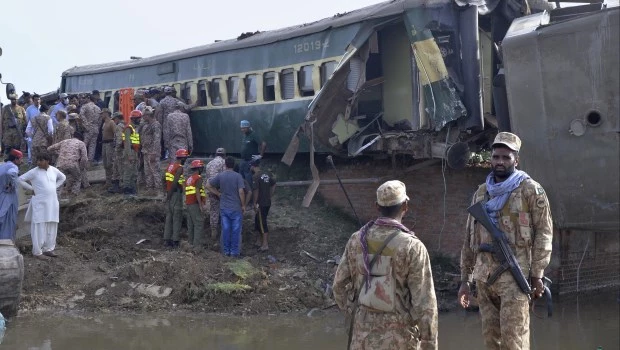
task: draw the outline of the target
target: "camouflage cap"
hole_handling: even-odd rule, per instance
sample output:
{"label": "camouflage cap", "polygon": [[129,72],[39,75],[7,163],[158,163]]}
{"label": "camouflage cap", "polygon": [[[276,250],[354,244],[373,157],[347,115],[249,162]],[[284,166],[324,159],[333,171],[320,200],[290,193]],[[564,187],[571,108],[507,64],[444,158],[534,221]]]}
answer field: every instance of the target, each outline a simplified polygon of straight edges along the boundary
{"label": "camouflage cap", "polygon": [[220,147],[221,148],[217,148],[216,153],[217,154],[226,154],[226,150],[225,149]]}
{"label": "camouflage cap", "polygon": [[79,115],[76,113],[71,113],[68,115],[68,119],[70,120],[79,119]]}
{"label": "camouflage cap", "polygon": [[124,118],[123,114],[120,112],[114,112],[112,116],[113,119],[119,118],[122,119]]}
{"label": "camouflage cap", "polygon": [[165,86],[163,90],[165,94],[166,93],[171,93],[176,91],[174,87],[172,86]]}
{"label": "camouflage cap", "polygon": [[111,112],[109,108],[102,108],[100,114],[102,114],[107,113],[109,117],[111,114]]}
{"label": "camouflage cap", "polygon": [[503,145],[514,151],[518,152],[521,146],[521,142],[520,138],[516,135],[512,133],[506,132],[500,132],[496,136],[492,145],[493,148],[497,145]]}
{"label": "camouflage cap", "polygon": [[154,111],[154,109],[150,106],[146,106],[143,111],[143,115],[153,115]]}
{"label": "camouflage cap", "polygon": [[400,181],[396,180],[392,180],[386,182],[380,186],[377,190],[377,205],[384,207],[388,207],[397,205],[409,200],[409,198],[406,193],[406,187],[404,183]]}

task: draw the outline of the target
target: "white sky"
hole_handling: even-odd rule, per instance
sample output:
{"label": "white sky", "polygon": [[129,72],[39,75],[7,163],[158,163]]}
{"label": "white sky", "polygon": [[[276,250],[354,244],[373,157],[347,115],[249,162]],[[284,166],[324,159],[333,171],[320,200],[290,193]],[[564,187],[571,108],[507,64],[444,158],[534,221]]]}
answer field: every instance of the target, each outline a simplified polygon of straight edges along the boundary
{"label": "white sky", "polygon": [[[243,32],[270,30],[310,22],[384,1],[381,0],[263,0],[259,1],[241,0],[168,0],[151,0],[147,1],[119,0],[90,1],[86,0],[31,0],[27,1],[1,0],[0,11],[0,45],[2,52],[0,59],[0,70],[3,82],[14,83],[19,94],[23,91],[46,93],[59,88],[60,76],[64,70],[76,66],[126,60],[131,56],[147,57],[173,51],[211,43],[215,40],[235,38]],[[0,97],[4,99],[4,86],[0,86]]]}
{"label": "white sky", "polygon": [[[64,70],[76,66],[126,60],[131,56],[146,57],[210,43],[217,39],[235,38],[243,32],[275,29],[310,22],[369,5],[382,2],[382,0],[226,0],[148,0],[106,0],[97,2],[85,0],[0,0],[0,43],[3,53],[0,59],[0,70],[4,82],[13,82],[18,92],[24,91],[44,93],[57,89],[60,84],[60,75]],[[4,87],[0,87],[0,96],[4,97]]]}

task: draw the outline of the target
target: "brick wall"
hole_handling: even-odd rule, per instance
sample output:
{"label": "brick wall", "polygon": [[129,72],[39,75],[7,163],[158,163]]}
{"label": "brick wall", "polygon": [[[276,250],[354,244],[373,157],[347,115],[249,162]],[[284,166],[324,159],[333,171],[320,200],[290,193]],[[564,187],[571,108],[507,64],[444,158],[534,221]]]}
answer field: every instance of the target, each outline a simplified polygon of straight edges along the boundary
{"label": "brick wall", "polygon": [[[455,258],[459,256],[463,237],[463,231],[466,220],[466,209],[477,186],[482,183],[489,170],[475,167],[459,170],[445,169],[445,182],[446,186],[445,207],[444,211],[444,179],[440,165],[429,166],[409,173],[403,173],[402,169],[397,170],[397,175],[390,176],[392,169],[390,162],[373,162],[349,164],[338,168],[338,172],[341,179],[382,177],[387,176],[391,179],[397,179],[402,181],[406,184],[410,203],[410,210],[405,219],[404,224],[415,231],[429,251],[440,251]],[[345,187],[361,220],[365,222],[377,216],[378,212],[375,207],[376,195],[376,189],[381,183],[371,183],[369,184],[347,184]],[[337,206],[352,214],[350,207],[340,187],[336,185],[323,185],[319,187],[319,192],[328,204]],[[333,170],[323,169],[320,173],[321,179],[336,179]]]}

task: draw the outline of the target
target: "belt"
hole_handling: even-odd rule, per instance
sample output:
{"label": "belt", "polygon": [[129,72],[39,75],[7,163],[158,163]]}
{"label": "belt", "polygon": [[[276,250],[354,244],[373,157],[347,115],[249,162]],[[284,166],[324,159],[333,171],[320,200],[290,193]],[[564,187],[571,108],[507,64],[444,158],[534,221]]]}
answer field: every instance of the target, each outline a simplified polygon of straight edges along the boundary
{"label": "belt", "polygon": [[109,143],[114,142],[114,139],[110,139],[112,140],[103,140],[102,143]]}

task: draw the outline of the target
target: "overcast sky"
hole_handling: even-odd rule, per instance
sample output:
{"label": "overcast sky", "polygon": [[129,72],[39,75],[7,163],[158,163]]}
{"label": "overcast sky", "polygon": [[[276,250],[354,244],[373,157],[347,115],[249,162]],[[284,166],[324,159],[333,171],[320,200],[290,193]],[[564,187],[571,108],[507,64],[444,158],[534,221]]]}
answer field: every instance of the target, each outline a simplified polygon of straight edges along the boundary
{"label": "overcast sky", "polygon": [[[44,93],[57,89],[60,84],[60,75],[64,70],[76,66],[125,60],[132,56],[146,57],[210,43],[217,39],[235,38],[242,32],[275,29],[310,22],[344,12],[382,2],[382,0],[264,0],[260,1],[240,0],[209,1],[199,0],[157,0],[143,1],[121,0],[88,1],[80,0],[32,0],[26,1],[0,0],[0,43],[3,53],[0,59],[0,70],[4,82],[14,83],[18,92],[24,91]],[[4,99],[4,87],[0,87],[0,94]]]}
{"label": "overcast sky", "polygon": [[[384,1],[380,0],[263,0],[259,1],[241,0],[216,1],[192,0],[157,0],[143,1],[121,0],[90,1],[78,0],[31,0],[27,1],[1,0],[0,33],[0,45],[2,52],[0,59],[0,71],[3,81],[14,83],[18,92],[24,91],[44,93],[57,89],[60,84],[60,75],[64,70],[76,66],[125,60],[132,56],[146,57],[210,43],[217,39],[235,38],[243,32],[276,29],[313,21]],[[1,98],[4,99],[4,87],[0,87]]]}

